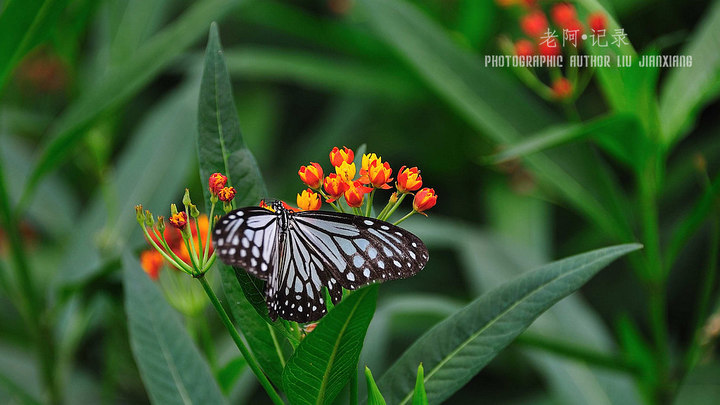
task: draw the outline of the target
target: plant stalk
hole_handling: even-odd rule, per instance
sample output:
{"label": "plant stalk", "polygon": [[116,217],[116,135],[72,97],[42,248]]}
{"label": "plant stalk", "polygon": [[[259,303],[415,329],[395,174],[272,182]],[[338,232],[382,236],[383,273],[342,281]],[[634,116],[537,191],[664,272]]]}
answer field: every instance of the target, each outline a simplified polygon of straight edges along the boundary
{"label": "plant stalk", "polygon": [[261,369],[259,365],[246,346],[234,325],[217,297],[207,281],[202,275],[196,279],[200,282],[230,335],[243,356],[274,404],[279,405],[284,405],[284,401],[280,397]]}

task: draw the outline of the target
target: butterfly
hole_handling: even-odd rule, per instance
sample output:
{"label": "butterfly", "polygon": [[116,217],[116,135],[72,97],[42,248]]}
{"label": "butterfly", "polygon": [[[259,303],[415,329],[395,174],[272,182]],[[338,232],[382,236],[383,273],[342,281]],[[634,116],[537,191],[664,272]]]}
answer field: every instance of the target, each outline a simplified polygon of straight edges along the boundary
{"label": "butterfly", "polygon": [[423,269],[429,258],[428,250],[422,241],[412,233],[390,223],[372,218],[328,211],[293,211],[281,201],[274,201],[270,207],[247,207],[234,210],[217,221],[212,234],[215,252],[225,264],[243,268],[252,275],[266,281],[265,292],[269,316],[274,322],[278,317],[302,323],[318,320],[326,313],[324,286],[333,304],[337,304],[342,296],[342,288],[353,290],[372,283],[411,277]]}

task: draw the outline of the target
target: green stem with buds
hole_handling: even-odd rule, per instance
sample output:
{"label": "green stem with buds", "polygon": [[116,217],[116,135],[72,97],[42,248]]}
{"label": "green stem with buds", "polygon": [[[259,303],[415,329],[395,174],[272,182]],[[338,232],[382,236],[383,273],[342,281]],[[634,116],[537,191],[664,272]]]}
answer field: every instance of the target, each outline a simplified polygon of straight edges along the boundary
{"label": "green stem with buds", "polygon": [[245,345],[242,339],[219,300],[205,278],[201,276],[196,279],[200,282],[221,319],[231,336],[233,340],[243,356],[274,404],[279,405],[284,405],[284,402],[265,375],[262,371],[256,360]]}
{"label": "green stem with buds", "polygon": [[174,257],[170,257],[166,251],[160,248],[154,240],[150,236],[147,230],[147,226],[141,225],[146,238],[153,247],[170,263],[175,263],[178,268],[183,271],[189,274],[192,274],[192,268],[186,264],[176,256],[168,246],[165,240],[163,235],[161,239],[168,250],[167,251]]}
{"label": "green stem with buds", "polygon": [[385,220],[388,220],[395,211],[400,205],[408,193],[404,193],[402,194],[401,194],[397,201],[387,212],[383,217],[378,219]]}

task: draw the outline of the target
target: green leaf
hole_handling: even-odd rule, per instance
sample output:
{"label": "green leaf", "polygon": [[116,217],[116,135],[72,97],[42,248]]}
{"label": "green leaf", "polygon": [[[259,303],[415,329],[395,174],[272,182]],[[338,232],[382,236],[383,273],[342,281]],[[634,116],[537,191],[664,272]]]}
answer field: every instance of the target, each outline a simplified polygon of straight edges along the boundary
{"label": "green leaf", "polygon": [[354,60],[338,60],[337,56],[328,56],[316,53],[271,49],[265,47],[257,48],[229,49],[225,54],[230,74],[247,79],[283,80],[330,91],[361,95],[367,95],[404,100],[415,99],[423,94],[422,86],[403,70],[389,64],[386,65]]}
{"label": "green leaf", "polygon": [[423,367],[421,362],[418,367],[415,387],[412,401],[412,405],[428,405],[428,400],[424,385],[424,372]]}
{"label": "green leaf", "polygon": [[642,155],[647,153],[645,138],[637,135],[643,130],[639,126],[636,118],[628,114],[613,114],[583,123],[573,124],[564,124],[547,128],[533,135],[528,136],[521,141],[511,145],[497,154],[492,156],[488,160],[492,163],[498,163],[536,153],[568,143],[586,139],[592,139],[596,141],[615,157],[622,162],[632,167],[640,167],[644,162]]}
{"label": "green leaf", "polygon": [[717,381],[720,381],[720,364],[716,361],[698,366],[690,372],[684,380],[673,403],[674,405],[695,404],[709,404],[716,403],[718,398],[720,398],[720,386]]}
{"label": "green leaf", "polygon": [[[260,198],[267,195],[265,185],[254,157],[246,147],[240,131],[240,125],[233,97],[232,88],[219,37],[217,25],[213,23],[210,28],[200,92],[198,118],[199,131],[197,141],[201,180],[204,184],[212,173],[220,172],[227,176],[229,185],[235,186],[237,194],[234,201],[237,206],[257,205]],[[209,191],[205,188],[206,201],[209,205]]]}
{"label": "green leaf", "polygon": [[356,372],[357,364],[367,329],[374,313],[377,295],[377,284],[353,292],[345,298],[318,323],[316,328],[303,339],[286,365],[283,375],[283,388],[292,404],[330,404],[350,379],[351,375]]}
{"label": "green leaf", "polygon": [[168,304],[160,291],[140,267],[138,260],[130,253],[123,255],[123,285],[125,293],[125,307],[128,319],[128,325],[131,348],[142,378],[152,402],[158,404],[202,404],[207,403],[220,404],[226,403],[208,365],[192,341],[177,314]]}
{"label": "green leaf", "polygon": [[229,394],[233,387],[244,370],[246,369],[247,363],[243,356],[237,356],[231,360],[217,372],[217,377],[218,383],[225,395]]}
{"label": "green leaf", "polygon": [[[279,324],[271,324],[258,313],[241,287],[239,279],[242,275],[252,279],[244,270],[223,265],[215,267],[220,273],[224,292],[229,304],[232,315],[241,332],[244,336],[250,349],[263,370],[274,384],[278,386],[282,385],[282,371],[291,352],[291,349]],[[259,290],[253,297],[259,296],[260,302],[265,311],[265,318],[267,318],[267,311],[263,291]]]}
{"label": "green leaf", "polygon": [[371,372],[369,368],[365,366],[365,373],[367,384],[368,398],[367,405],[386,405],[386,401],[385,401],[374,380]]}
{"label": "green leaf", "polygon": [[661,89],[660,96],[660,117],[663,130],[664,142],[669,146],[678,142],[689,132],[698,114],[704,105],[717,97],[720,91],[720,53],[716,52],[720,45],[720,1],[715,1],[697,30],[692,39],[680,54],[692,56],[692,68],[686,68],[679,67],[671,69]]}
{"label": "green leaf", "polygon": [[77,145],[87,133],[87,129],[101,114],[118,106],[136,94],[204,33],[207,25],[213,20],[221,17],[243,0],[209,0],[196,3],[175,21],[134,52],[132,57],[124,64],[110,70],[106,77],[84,94],[65,111],[48,135],[49,140],[44,146],[33,171],[28,180],[22,199],[27,199],[34,191],[40,180],[49,172],[55,168],[71,153],[76,150]]}
{"label": "green leaf", "polygon": [[386,373],[379,381],[379,386],[391,404],[408,404],[413,394],[414,381],[411,377],[416,365],[421,362],[428,368],[424,381],[430,403],[441,403],[466,383],[540,315],[561,299],[578,289],[601,269],[617,258],[641,247],[636,244],[627,244],[597,250],[551,263],[524,275],[485,294],[434,327],[414,343]]}
{"label": "green leaf", "polygon": [[62,11],[66,6],[69,0],[9,0],[4,8],[0,7],[0,50],[0,90],[0,95],[14,69],[24,55],[46,37],[53,28]]}

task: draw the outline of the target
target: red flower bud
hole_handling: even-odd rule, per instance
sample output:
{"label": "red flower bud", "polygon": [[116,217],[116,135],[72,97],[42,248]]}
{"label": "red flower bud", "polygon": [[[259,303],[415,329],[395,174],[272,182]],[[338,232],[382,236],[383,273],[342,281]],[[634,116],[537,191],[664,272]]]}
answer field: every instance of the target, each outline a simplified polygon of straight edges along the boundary
{"label": "red flower bud", "polygon": [[588,25],[593,33],[597,33],[606,29],[607,25],[607,19],[605,15],[601,12],[594,12],[588,16]]}
{"label": "red flower bud", "polygon": [[329,154],[331,163],[333,166],[338,167],[344,162],[349,164],[353,163],[354,157],[354,152],[346,147],[343,147],[343,150],[341,150],[337,147],[334,147]]}
{"label": "red flower bud", "polygon": [[413,209],[417,212],[422,213],[427,210],[431,208],[436,204],[437,198],[435,194],[434,189],[430,188],[424,188],[415,195],[413,202]]}
{"label": "red flower bud", "polygon": [[561,28],[569,28],[568,25],[577,18],[575,7],[568,3],[558,3],[552,7],[551,12],[551,16],[553,21]]}
{"label": "red flower bud", "polygon": [[172,215],[169,219],[169,222],[175,227],[181,230],[186,226],[187,222],[187,217],[186,212],[182,211]]}
{"label": "red flower bud", "polygon": [[359,179],[351,183],[348,183],[349,187],[345,192],[344,195],[347,202],[350,207],[360,207],[363,201],[364,195],[372,191],[372,188],[367,187],[363,186]]}
{"label": "red flower bud", "polygon": [[298,173],[302,181],[312,189],[318,189],[322,186],[323,182],[323,171],[321,166],[317,163],[311,162],[311,164],[307,166],[301,166]]}
{"label": "red flower bud", "polygon": [[532,42],[526,39],[520,39],[515,44],[515,54],[520,57],[530,57],[534,56],[535,52],[535,48]]}
{"label": "red flower bud", "polygon": [[397,190],[401,193],[406,193],[420,189],[422,185],[422,177],[420,176],[420,172],[417,167],[409,168],[402,166],[398,173],[396,185]]}
{"label": "red flower bud", "polygon": [[571,83],[567,78],[561,77],[553,82],[552,89],[554,97],[561,100],[565,99],[571,96],[573,92],[573,88]]}
{"label": "red flower bud", "polygon": [[323,187],[327,195],[330,197],[326,202],[332,202],[336,200],[342,196],[344,192],[348,189],[349,185],[339,176],[335,173],[332,173],[325,177]]}
{"label": "red flower bud", "polygon": [[222,189],[226,186],[227,182],[227,177],[219,173],[213,173],[209,179],[209,189],[213,195],[217,195],[220,191]]}
{"label": "red flower bud", "polygon": [[535,38],[539,37],[547,31],[548,27],[548,23],[547,19],[545,15],[541,10],[537,10],[531,12],[523,17],[520,22],[522,30],[529,36]]}
{"label": "red flower bud", "polygon": [[222,201],[228,202],[235,198],[236,190],[232,187],[223,187],[218,193],[218,198]]}

